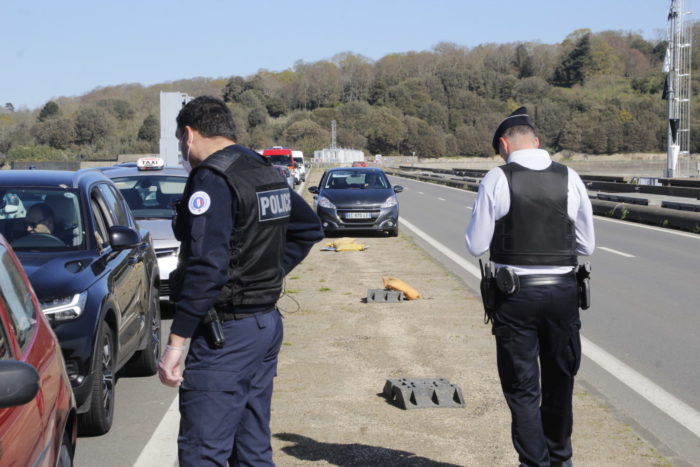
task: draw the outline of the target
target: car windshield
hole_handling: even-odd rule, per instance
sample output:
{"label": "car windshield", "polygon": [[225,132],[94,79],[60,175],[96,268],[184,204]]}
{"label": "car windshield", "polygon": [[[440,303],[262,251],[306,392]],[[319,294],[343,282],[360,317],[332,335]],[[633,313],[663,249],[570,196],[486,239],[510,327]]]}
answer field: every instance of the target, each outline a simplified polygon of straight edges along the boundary
{"label": "car windshield", "polygon": [[272,155],[268,156],[264,156],[269,158],[271,163],[274,164],[284,165],[288,166],[292,165],[292,157],[288,155]]}
{"label": "car windshield", "polygon": [[51,187],[42,188],[2,187],[0,191],[0,232],[8,239],[15,250],[22,251],[40,251],[77,250],[85,248],[85,234],[83,220],[81,214],[81,205],[77,190]]}
{"label": "car windshield", "polygon": [[148,176],[135,176],[115,178],[113,180],[125,199],[136,219],[171,219],[174,214],[174,204],[181,199],[187,178],[185,177],[162,175],[150,175]]}
{"label": "car windshield", "polygon": [[329,176],[325,179],[324,189],[385,189],[389,188],[389,182],[383,174],[375,172],[344,170],[330,172]]}

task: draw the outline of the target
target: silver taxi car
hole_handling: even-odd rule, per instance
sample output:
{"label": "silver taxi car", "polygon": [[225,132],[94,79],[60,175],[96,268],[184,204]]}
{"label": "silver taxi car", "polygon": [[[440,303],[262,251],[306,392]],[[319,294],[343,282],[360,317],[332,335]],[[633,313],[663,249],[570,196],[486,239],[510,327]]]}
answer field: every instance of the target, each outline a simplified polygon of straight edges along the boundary
{"label": "silver taxi car", "polygon": [[161,299],[168,300],[170,294],[169,273],[177,267],[179,244],[174,235],[171,224],[175,212],[174,204],[182,198],[188,174],[182,167],[165,167],[163,160],[157,157],[146,157],[138,160],[135,166],[115,166],[102,169],[104,175],[112,179],[122,194],[129,206],[137,223],[150,232],[153,240],[161,277],[159,294]]}

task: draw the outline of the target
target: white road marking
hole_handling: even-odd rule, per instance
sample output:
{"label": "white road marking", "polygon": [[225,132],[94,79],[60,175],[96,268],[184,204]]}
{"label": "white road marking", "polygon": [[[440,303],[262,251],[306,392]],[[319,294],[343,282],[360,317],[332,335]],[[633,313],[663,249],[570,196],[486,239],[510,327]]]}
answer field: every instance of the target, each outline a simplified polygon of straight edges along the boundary
{"label": "white road marking", "polygon": [[582,336],[581,337],[583,353],[589,358],[648,401],[682,425],[695,435],[700,437],[700,412],[677,398],[660,387],[644,376],[634,370]]}
{"label": "white road marking", "polygon": [[420,192],[419,190],[418,194],[423,195],[424,195],[424,192]]}
{"label": "white road marking", "polygon": [[[700,412],[677,398],[601,348],[581,335],[582,345],[582,353],[635,392],[700,438]],[[407,228],[420,237],[478,279],[482,278],[479,268],[469,262],[403,218],[399,220]]]}
{"label": "white road marking", "polygon": [[596,248],[598,249],[610,252],[624,257],[633,258],[636,256],[610,248],[599,246]]}
{"label": "white road marking", "polygon": [[436,198],[441,201],[445,201],[445,199],[440,197]]}
{"label": "white road marking", "polygon": [[178,452],[177,439],[179,428],[179,397],[176,396],[156,429],[134,464],[135,467],[149,467],[172,466],[176,464],[178,459]]}
{"label": "white road marking", "polygon": [[[403,224],[417,235],[427,241],[428,243],[468,272],[480,279],[481,277],[481,273],[479,268],[466,260],[461,256],[457,254],[441,243],[436,240],[420,229],[402,217],[399,217],[399,222]],[[465,241],[465,250],[466,248],[466,239]]]}

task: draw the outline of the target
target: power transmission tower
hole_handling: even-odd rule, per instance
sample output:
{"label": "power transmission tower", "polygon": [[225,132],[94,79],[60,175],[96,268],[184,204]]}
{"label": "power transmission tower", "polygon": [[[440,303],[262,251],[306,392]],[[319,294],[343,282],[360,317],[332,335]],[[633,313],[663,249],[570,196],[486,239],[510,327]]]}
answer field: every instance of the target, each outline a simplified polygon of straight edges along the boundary
{"label": "power transmission tower", "polygon": [[679,160],[682,156],[689,156],[690,128],[691,67],[692,24],[685,18],[691,13],[687,9],[688,0],[671,0],[671,4],[668,19],[668,47],[664,64],[664,70],[667,74],[665,89],[665,97],[668,102],[668,143],[666,177],[675,177],[680,175]]}

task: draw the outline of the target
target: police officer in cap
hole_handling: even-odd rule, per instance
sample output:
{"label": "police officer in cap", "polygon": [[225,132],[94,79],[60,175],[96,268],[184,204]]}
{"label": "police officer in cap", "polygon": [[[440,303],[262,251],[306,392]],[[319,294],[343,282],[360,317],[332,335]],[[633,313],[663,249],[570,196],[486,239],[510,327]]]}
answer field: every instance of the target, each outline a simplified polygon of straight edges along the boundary
{"label": "police officer in cap", "polygon": [[[181,242],[178,268],[171,276],[171,297],[175,302],[175,311],[167,346],[159,365],[159,376],[164,385],[179,387],[181,421],[178,442],[179,466],[227,465],[273,466],[269,424],[273,382],[283,333],[281,317],[275,305],[282,289],[284,277],[308,254],[312,245],[324,236],[319,220],[305,201],[289,187],[277,170],[263,156],[235,143],[234,122],[230,111],[222,100],[205,96],[194,99],[184,106],[177,117],[177,132],[184,165],[190,172],[174,225],[176,236]],[[183,374],[182,360],[188,338],[190,342]]]}
{"label": "police officer in cap", "polygon": [[539,148],[539,141],[525,107],[521,107],[501,122],[495,132],[492,144],[494,149],[507,163],[489,171],[480,185],[466,233],[466,243],[471,254],[479,256],[490,250],[498,289],[490,315],[497,348],[497,364],[503,392],[512,415],[512,440],[522,466],[548,466],[571,465],[572,399],[574,381],[581,359],[579,306],[576,276],[577,255],[592,255],[595,243],[591,204],[585,187],[576,171],[551,160],[547,152]]}

